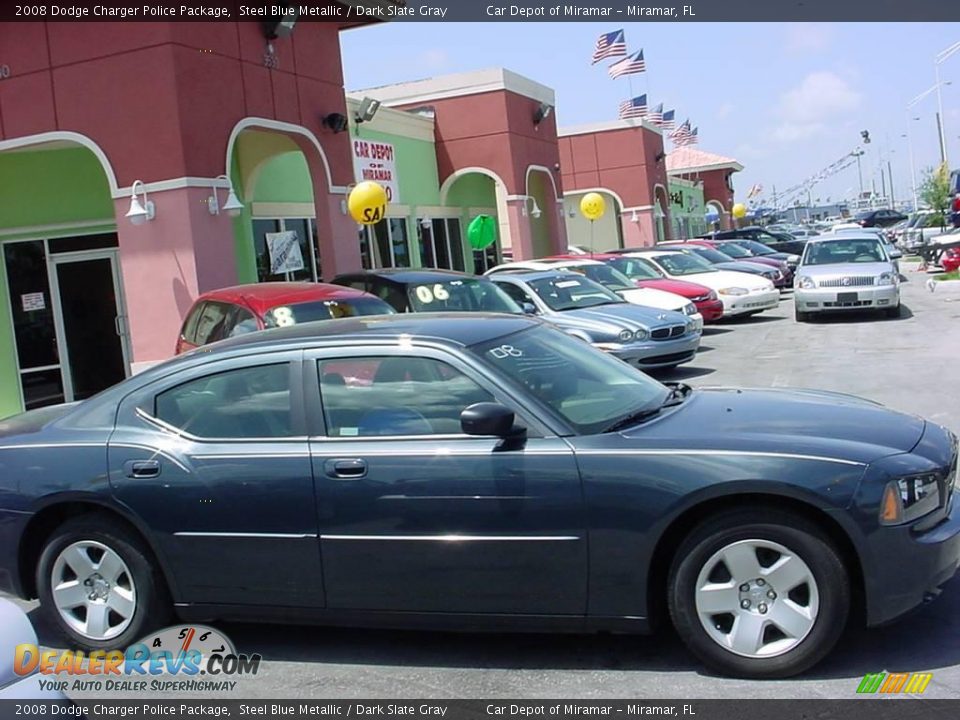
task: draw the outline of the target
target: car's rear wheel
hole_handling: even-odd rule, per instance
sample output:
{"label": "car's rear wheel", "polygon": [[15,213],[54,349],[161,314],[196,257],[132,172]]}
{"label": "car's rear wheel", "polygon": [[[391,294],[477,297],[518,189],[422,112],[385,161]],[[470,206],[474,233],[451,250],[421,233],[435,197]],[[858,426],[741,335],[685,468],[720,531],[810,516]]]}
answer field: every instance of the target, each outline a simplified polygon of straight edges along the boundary
{"label": "car's rear wheel", "polygon": [[37,584],[41,605],[55,625],[75,644],[90,649],[124,648],[139,639],[150,630],[162,624],[170,612],[163,581],[158,570],[152,567],[149,552],[140,538],[121,523],[102,515],[85,515],[68,520],[54,531],[44,546],[37,568]]}
{"label": "car's rear wheel", "polygon": [[844,628],[850,607],[850,582],[843,564],[831,542],[821,530],[799,515],[766,510],[725,512],[700,525],[684,540],[675,556],[668,581],[668,602],[672,620],[683,641],[705,664],[722,673],[741,677],[764,678],[790,677],[812,667],[832,649]]}

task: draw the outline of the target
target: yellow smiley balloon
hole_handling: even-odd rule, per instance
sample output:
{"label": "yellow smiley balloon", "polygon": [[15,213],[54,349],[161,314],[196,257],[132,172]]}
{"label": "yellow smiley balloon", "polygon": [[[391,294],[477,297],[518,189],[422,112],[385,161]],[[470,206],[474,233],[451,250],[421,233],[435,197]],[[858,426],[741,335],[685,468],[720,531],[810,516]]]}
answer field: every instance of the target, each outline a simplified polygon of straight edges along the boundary
{"label": "yellow smiley balloon", "polygon": [[732,208],[732,214],[735,219],[740,219],[746,216],[747,212],[747,207],[742,203],[736,203]]}
{"label": "yellow smiley balloon", "polygon": [[580,209],[583,216],[591,221],[597,220],[605,214],[605,198],[601,194],[594,192],[585,194],[581,199],[580,204]]}
{"label": "yellow smiley balloon", "polygon": [[348,198],[348,208],[351,216],[358,224],[369,225],[375,224],[385,217],[387,202],[387,195],[384,187],[375,182],[365,181],[356,185],[351,191]]}

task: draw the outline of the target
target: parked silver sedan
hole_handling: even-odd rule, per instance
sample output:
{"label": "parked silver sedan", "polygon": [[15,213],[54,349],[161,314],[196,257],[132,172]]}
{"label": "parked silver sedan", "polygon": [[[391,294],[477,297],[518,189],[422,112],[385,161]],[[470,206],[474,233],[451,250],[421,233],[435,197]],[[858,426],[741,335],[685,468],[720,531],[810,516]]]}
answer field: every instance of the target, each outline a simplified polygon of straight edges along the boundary
{"label": "parked silver sedan", "polygon": [[900,313],[900,278],[885,244],[871,233],[851,233],[813,238],[807,244],[794,280],[795,317],[799,322],[807,321],[813,313],[851,310],[879,310],[889,317],[897,317]]}

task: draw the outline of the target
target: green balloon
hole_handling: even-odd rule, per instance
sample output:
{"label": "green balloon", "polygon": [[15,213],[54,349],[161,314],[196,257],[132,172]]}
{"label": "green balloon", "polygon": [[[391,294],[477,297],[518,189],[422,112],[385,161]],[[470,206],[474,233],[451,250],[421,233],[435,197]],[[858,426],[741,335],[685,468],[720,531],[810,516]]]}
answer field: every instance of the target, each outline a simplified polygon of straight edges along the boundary
{"label": "green balloon", "polygon": [[468,240],[472,248],[476,250],[481,250],[485,249],[494,243],[497,235],[496,222],[493,217],[486,215],[477,215],[470,223],[467,230]]}

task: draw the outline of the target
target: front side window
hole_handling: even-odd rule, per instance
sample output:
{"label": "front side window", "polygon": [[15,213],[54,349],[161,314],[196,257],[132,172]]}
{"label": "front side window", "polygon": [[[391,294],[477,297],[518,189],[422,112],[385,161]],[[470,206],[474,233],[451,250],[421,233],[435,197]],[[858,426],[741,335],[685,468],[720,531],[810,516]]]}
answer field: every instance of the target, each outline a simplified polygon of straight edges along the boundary
{"label": "front side window", "polygon": [[155,399],[153,415],[164,423],[197,437],[209,439],[258,438],[279,438],[292,436],[289,364],[282,363],[250,367],[227,371],[192,380],[158,394]]}
{"label": "front side window", "polygon": [[407,289],[407,295],[411,309],[415,312],[438,312],[455,311],[480,312],[521,313],[522,309],[494,283],[485,279],[465,277],[449,280],[411,285]]}
{"label": "front side window", "polygon": [[228,319],[232,309],[230,305],[217,302],[208,302],[204,306],[196,325],[196,345],[203,345],[223,339],[226,335]]}
{"label": "front side window", "polygon": [[318,366],[324,415],[328,437],[416,436],[460,433],[460,413],[473,403],[494,401],[492,395],[451,365],[431,358],[411,356],[383,356],[320,360]]}
{"label": "front side window", "polygon": [[663,385],[607,353],[585,351],[583,342],[553,328],[539,326],[509,336],[473,346],[469,349],[482,361],[504,375],[562,416],[578,434],[599,433],[624,416],[662,403],[668,392]]}

